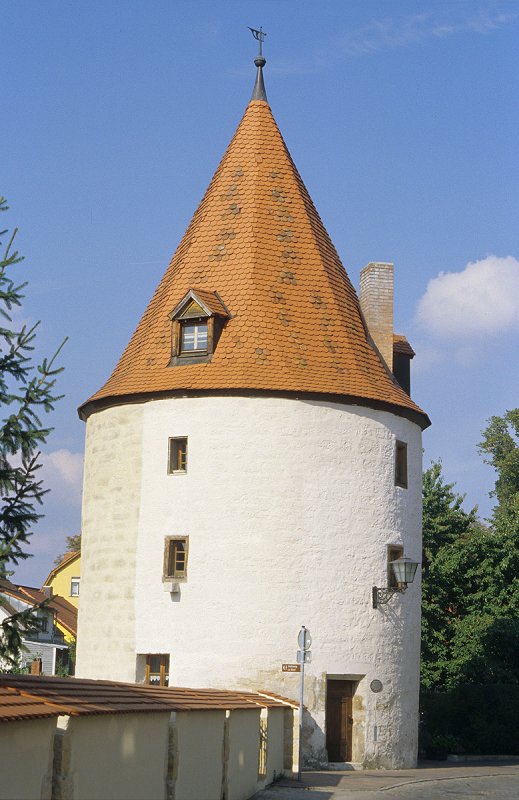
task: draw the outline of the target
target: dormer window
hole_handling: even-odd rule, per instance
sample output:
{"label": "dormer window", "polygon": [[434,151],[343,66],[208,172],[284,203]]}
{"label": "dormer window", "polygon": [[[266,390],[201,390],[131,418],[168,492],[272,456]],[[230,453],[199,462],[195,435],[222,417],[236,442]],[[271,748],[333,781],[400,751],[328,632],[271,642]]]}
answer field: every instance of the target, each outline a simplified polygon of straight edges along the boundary
{"label": "dormer window", "polygon": [[169,366],[178,366],[183,364],[200,363],[210,361],[225,323],[230,315],[222,300],[217,293],[205,290],[191,289],[182,299],[169,316],[172,321],[172,357]]}

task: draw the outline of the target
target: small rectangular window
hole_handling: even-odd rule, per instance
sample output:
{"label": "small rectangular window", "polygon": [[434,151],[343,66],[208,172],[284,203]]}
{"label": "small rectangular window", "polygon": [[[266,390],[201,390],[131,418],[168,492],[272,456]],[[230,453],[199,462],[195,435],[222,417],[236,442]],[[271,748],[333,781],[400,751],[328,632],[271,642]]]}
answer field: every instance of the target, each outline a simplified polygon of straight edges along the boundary
{"label": "small rectangular window", "polygon": [[169,474],[180,473],[185,473],[187,470],[187,437],[169,438],[168,471]]}
{"label": "small rectangular window", "polygon": [[145,680],[146,685],[163,686],[169,686],[169,654],[148,654],[146,657]]}
{"label": "small rectangular window", "polygon": [[79,596],[80,584],[80,578],[78,577],[72,577],[71,580],[70,592],[70,596]]}
{"label": "small rectangular window", "polygon": [[164,578],[174,579],[185,578],[187,574],[188,537],[166,537],[164,559]]}
{"label": "small rectangular window", "polygon": [[406,489],[408,485],[407,466],[407,444],[400,441],[396,441],[395,460],[395,485]]}
{"label": "small rectangular window", "polygon": [[181,354],[185,354],[207,352],[208,334],[208,326],[207,321],[199,322],[190,322],[181,322],[180,350]]}
{"label": "small rectangular window", "polygon": [[392,567],[391,566],[391,562],[403,556],[404,552],[404,548],[399,545],[387,545],[387,586],[394,588],[398,587],[398,583]]}

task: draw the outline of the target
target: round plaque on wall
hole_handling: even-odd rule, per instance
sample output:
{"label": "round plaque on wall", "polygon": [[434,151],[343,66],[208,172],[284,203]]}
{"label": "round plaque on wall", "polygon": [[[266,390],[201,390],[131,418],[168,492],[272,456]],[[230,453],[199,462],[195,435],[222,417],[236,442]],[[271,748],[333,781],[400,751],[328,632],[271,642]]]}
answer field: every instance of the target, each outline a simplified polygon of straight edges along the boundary
{"label": "round plaque on wall", "polygon": [[375,679],[371,681],[370,686],[371,690],[375,693],[379,693],[382,689],[383,685],[380,680],[376,679]]}

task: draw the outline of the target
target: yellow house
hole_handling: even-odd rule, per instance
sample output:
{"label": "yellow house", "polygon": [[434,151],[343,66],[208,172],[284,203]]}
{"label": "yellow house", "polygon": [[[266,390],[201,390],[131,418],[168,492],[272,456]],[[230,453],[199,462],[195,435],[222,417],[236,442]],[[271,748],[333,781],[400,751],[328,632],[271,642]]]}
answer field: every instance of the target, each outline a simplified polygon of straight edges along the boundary
{"label": "yellow house", "polygon": [[59,564],[51,570],[44,584],[44,587],[51,587],[53,595],[59,595],[67,600],[77,609],[79,604],[80,582],[80,571],[81,555],[80,551],[73,551],[65,554]]}

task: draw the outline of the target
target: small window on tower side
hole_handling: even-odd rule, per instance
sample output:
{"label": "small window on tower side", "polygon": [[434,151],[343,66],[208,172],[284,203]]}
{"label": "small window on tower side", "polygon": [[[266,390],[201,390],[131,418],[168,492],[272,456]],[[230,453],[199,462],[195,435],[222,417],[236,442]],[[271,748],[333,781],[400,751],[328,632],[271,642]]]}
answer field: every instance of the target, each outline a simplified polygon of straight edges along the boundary
{"label": "small window on tower side", "polygon": [[396,441],[395,460],[395,485],[406,489],[408,485],[407,466],[407,444],[400,441]]}
{"label": "small window on tower side", "polygon": [[181,579],[187,576],[188,538],[189,537],[166,537],[165,545],[164,560],[163,578],[170,579]]}
{"label": "small window on tower side", "polygon": [[80,578],[78,577],[72,577],[71,580],[70,592],[70,596],[79,596],[80,588]]}
{"label": "small window on tower side", "polygon": [[187,470],[187,437],[176,437],[169,439],[168,466],[168,474],[185,473]]}
{"label": "small window on tower side", "polygon": [[397,588],[398,584],[393,568],[391,566],[391,562],[396,560],[404,555],[404,548],[399,545],[387,545],[387,583],[388,587]]}
{"label": "small window on tower side", "polygon": [[164,686],[169,686],[169,654],[146,654],[145,679],[145,685]]}

